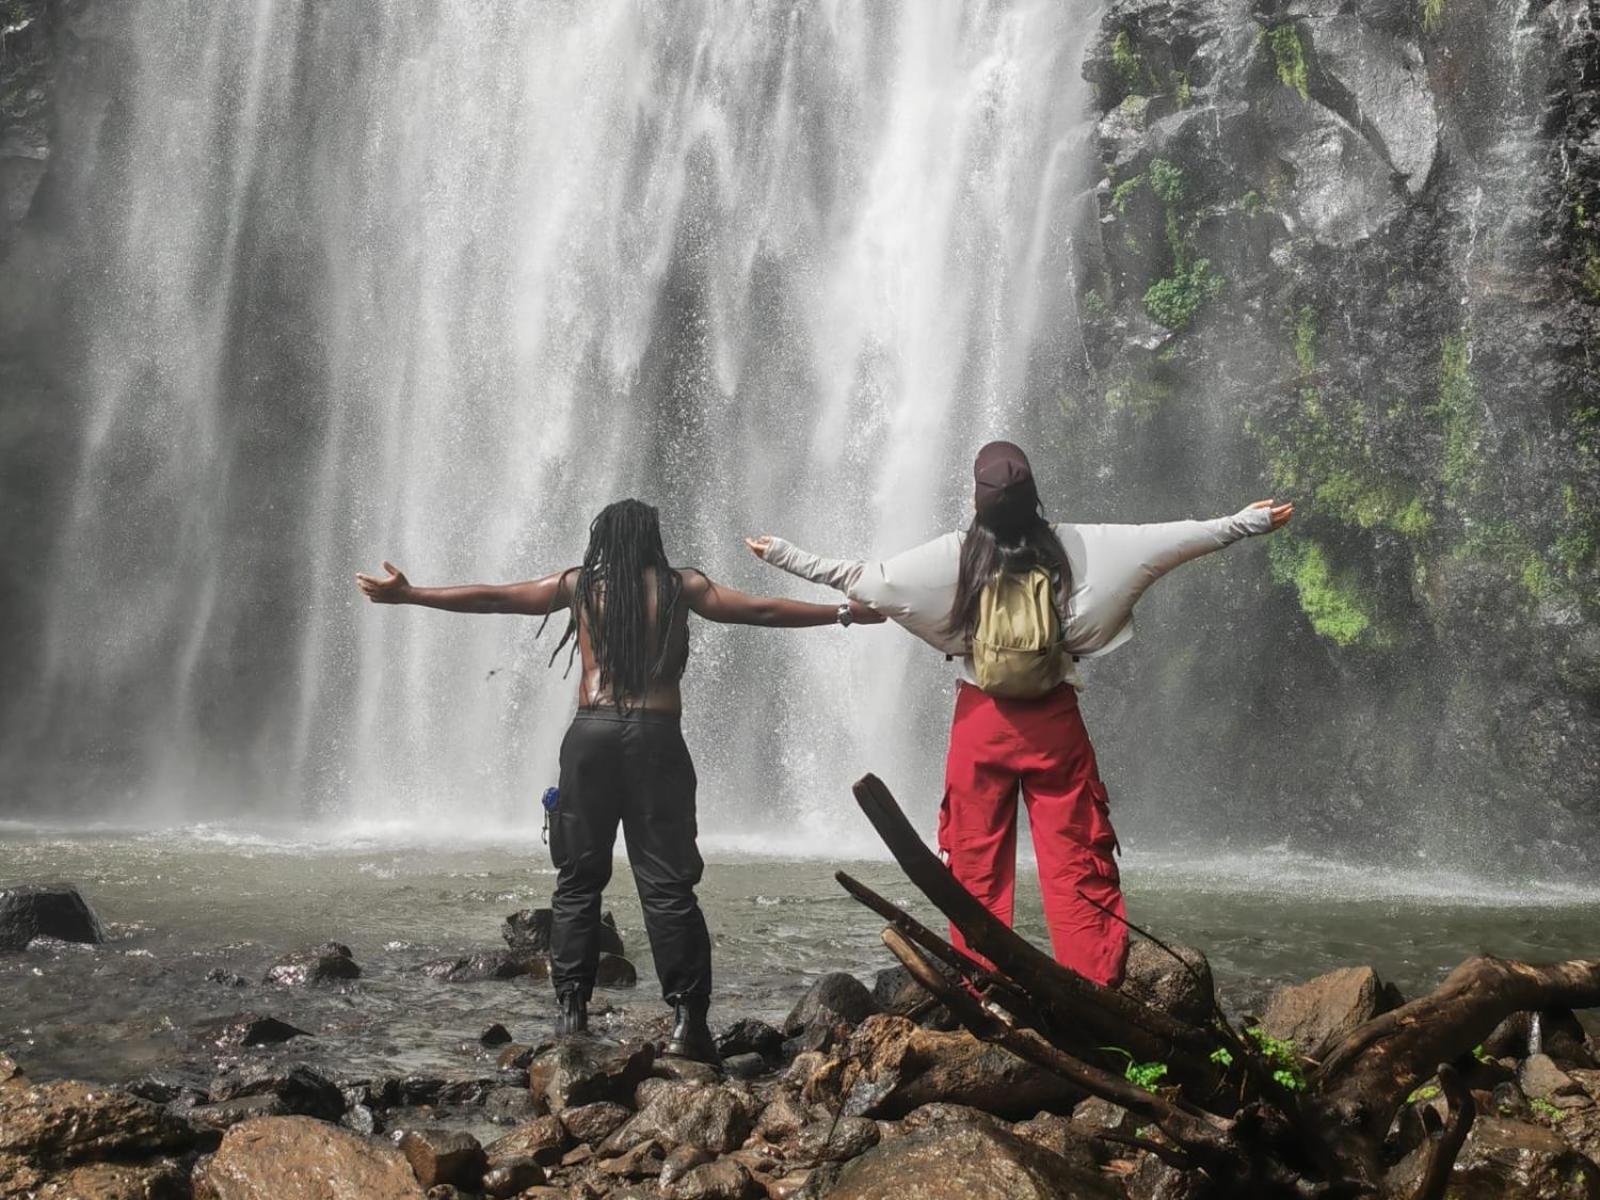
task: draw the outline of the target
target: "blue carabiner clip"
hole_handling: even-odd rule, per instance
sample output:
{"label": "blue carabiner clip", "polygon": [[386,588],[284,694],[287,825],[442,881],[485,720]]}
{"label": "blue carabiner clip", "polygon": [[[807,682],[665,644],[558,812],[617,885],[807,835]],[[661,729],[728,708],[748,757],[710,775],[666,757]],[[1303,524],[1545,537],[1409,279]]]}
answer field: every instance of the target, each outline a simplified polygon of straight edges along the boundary
{"label": "blue carabiner clip", "polygon": [[542,842],[548,843],[549,837],[551,815],[557,810],[559,803],[559,789],[553,785],[545,790],[542,797],[542,804],[544,812],[544,821],[541,836]]}

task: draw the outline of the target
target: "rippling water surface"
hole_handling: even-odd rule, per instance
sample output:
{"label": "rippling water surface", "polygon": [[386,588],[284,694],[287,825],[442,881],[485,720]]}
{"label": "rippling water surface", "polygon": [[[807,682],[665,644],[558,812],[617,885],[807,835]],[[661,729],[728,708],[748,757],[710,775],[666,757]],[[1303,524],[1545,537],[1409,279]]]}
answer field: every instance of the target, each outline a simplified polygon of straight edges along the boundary
{"label": "rippling water surface", "polygon": [[[520,981],[449,985],[420,977],[413,968],[430,958],[498,946],[500,919],[514,909],[547,904],[554,874],[541,844],[432,846],[363,836],[308,843],[201,828],[178,833],[61,833],[14,827],[0,831],[0,882],[65,879],[78,883],[109,926],[111,941],[103,948],[45,945],[0,958],[0,1044],[37,1076],[67,1074],[112,1081],[154,1070],[204,1079],[212,1064],[188,1032],[203,1020],[244,1010],[275,1014],[317,1035],[280,1051],[349,1072],[485,1071],[489,1064],[472,1042],[489,1021],[502,1021],[524,1042],[548,1035],[549,984]],[[1351,963],[1370,963],[1409,992],[1430,985],[1464,956],[1482,950],[1537,960],[1600,952],[1600,886],[1511,887],[1429,872],[1374,871],[1277,852],[1197,858],[1134,851],[1123,862],[1132,918],[1161,935],[1208,951],[1228,1006],[1249,1011],[1272,983]],[[842,893],[831,876],[840,865],[931,922],[934,914],[888,861],[836,863],[764,858],[712,843],[702,894],[716,944],[717,1018],[782,1016],[811,976],[844,969],[866,977],[889,961],[878,939],[881,922]],[[205,980],[219,966],[256,982],[279,952],[330,938],[349,943],[364,971],[359,983],[341,992],[230,986]],[[611,1022],[660,1014],[638,903],[622,860],[608,896],[641,975],[639,988],[600,997],[618,1009]],[[1024,863],[1018,925],[1032,938],[1044,939],[1037,894]]]}

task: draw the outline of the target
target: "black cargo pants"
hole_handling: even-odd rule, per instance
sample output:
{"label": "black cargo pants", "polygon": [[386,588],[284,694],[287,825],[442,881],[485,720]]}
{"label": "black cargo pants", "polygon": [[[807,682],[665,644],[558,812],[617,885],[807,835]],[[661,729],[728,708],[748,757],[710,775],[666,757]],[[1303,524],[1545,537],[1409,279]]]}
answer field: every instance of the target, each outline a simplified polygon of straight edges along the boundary
{"label": "black cargo pants", "polygon": [[710,937],[694,892],[704,865],[696,846],[695,771],[676,715],[639,711],[620,714],[612,709],[579,709],[565,737],[560,754],[559,801],[551,820],[550,845],[558,876],[552,907],[551,953],[553,982],[558,992],[576,988],[587,999],[593,990],[598,960],[602,892],[611,877],[614,843],[620,821],[641,902],[656,970],[666,999],[709,997],[711,988]]}

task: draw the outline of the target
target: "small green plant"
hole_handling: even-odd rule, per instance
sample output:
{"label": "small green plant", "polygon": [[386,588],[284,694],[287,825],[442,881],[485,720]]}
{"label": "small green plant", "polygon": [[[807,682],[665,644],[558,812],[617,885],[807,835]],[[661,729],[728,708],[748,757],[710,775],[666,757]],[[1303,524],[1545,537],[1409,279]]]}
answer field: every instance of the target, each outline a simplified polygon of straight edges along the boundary
{"label": "small green plant", "polygon": [[1176,77],[1175,100],[1179,109],[1186,109],[1192,102],[1192,88],[1187,72],[1180,72]]}
{"label": "small green plant", "polygon": [[1105,299],[1098,290],[1091,289],[1084,294],[1081,303],[1082,312],[1086,315],[1092,317],[1103,317],[1109,314],[1109,308]]}
{"label": "small green plant", "polygon": [[1126,414],[1141,422],[1150,420],[1171,398],[1172,390],[1170,386],[1155,380],[1133,377],[1128,377],[1119,380],[1108,388],[1105,395],[1106,403],[1113,411]]}
{"label": "small green plant", "polygon": [[1481,462],[1482,418],[1475,384],[1471,370],[1471,340],[1465,332],[1444,338],[1441,348],[1438,401],[1428,412],[1441,421],[1444,434],[1444,454],[1440,478],[1450,493],[1469,493],[1475,490]]}
{"label": "small green plant", "polygon": [[1252,189],[1242,197],[1241,204],[1247,216],[1254,217],[1263,206],[1262,198],[1258,192]]}
{"label": "small green plant", "polygon": [[1120,214],[1125,213],[1128,204],[1139,187],[1143,185],[1146,177],[1140,173],[1117,185],[1112,192],[1112,206]]}
{"label": "small green plant", "polygon": [[1446,0],[1420,0],[1421,19],[1424,32],[1435,33],[1442,27],[1446,6]]}
{"label": "small green plant", "polygon": [[1148,288],[1143,298],[1145,309],[1155,321],[1176,333],[1187,328],[1201,307],[1220,292],[1225,285],[1225,278],[1211,270],[1209,260],[1199,259],[1190,264],[1176,267],[1173,275],[1157,281]]}
{"label": "small green plant", "polygon": [[1407,1103],[1411,1104],[1424,1103],[1436,1098],[1442,1094],[1439,1086],[1435,1084],[1427,1084],[1416,1089],[1408,1096]]}
{"label": "small green plant", "polygon": [[1231,1050],[1224,1047],[1213,1051],[1209,1057],[1209,1061],[1225,1068],[1231,1067],[1234,1060]]}
{"label": "small green plant", "polygon": [[1553,1123],[1558,1123],[1568,1118],[1568,1112],[1558,1107],[1549,1101],[1541,1098],[1530,1100],[1530,1106],[1534,1112],[1545,1117]]}
{"label": "small green plant", "polygon": [[1296,91],[1304,101],[1309,99],[1309,74],[1303,45],[1297,29],[1291,22],[1263,29],[1262,37],[1273,57],[1278,78],[1283,85]]}
{"label": "small green plant", "polygon": [[1143,67],[1142,60],[1133,45],[1132,38],[1126,30],[1122,30],[1114,37],[1112,45],[1112,60],[1125,85],[1129,90],[1137,91],[1142,81]]}
{"label": "small green plant", "polygon": [[1281,1086],[1290,1091],[1305,1091],[1307,1083],[1294,1042],[1270,1036],[1262,1027],[1251,1027],[1245,1031],[1256,1043],[1267,1063],[1273,1068],[1272,1077]]}
{"label": "small green plant", "polygon": [[1119,1055],[1128,1060],[1123,1074],[1125,1079],[1139,1087],[1152,1092],[1168,1074],[1168,1066],[1162,1062],[1139,1063],[1130,1052],[1120,1047],[1112,1046],[1100,1046],[1100,1050]]}
{"label": "small green plant", "polygon": [[1181,204],[1185,196],[1185,183],[1184,174],[1181,168],[1167,159],[1155,159],[1150,163],[1149,174],[1151,188],[1164,203],[1174,207]]}
{"label": "small green plant", "polygon": [[1487,1053],[1484,1046],[1480,1043],[1473,1048],[1472,1053],[1473,1058],[1480,1063],[1485,1064],[1490,1064],[1495,1060]]}

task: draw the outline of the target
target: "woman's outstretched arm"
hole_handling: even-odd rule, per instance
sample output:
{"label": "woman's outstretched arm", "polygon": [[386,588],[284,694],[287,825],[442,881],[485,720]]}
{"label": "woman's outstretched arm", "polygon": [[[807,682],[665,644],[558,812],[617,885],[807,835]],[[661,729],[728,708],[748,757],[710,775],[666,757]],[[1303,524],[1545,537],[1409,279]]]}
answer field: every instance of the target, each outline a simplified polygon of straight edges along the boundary
{"label": "woman's outstretched arm", "polygon": [[[706,619],[722,623],[794,628],[819,626],[839,623],[841,606],[814,604],[774,597],[753,596],[716,583],[699,571],[685,571],[683,575],[685,595],[693,611]],[[850,601],[848,607],[852,623],[871,624],[881,623],[884,618],[866,606]]]}
{"label": "woman's outstretched arm", "polygon": [[357,573],[356,578],[359,589],[375,604],[406,604],[464,613],[495,613],[541,615],[569,608],[572,597],[572,581],[576,568],[528,581],[501,585],[474,584],[444,587],[415,587],[394,564],[384,561],[382,566],[389,574],[383,578]]}

